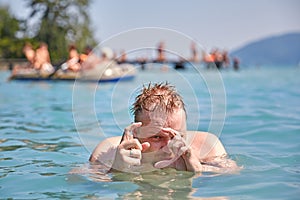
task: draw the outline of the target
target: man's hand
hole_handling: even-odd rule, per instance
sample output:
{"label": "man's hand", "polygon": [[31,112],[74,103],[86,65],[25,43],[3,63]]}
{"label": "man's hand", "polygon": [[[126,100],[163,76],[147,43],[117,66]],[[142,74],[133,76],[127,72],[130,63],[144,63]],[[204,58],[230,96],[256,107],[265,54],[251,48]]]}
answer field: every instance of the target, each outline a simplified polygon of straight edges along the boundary
{"label": "man's hand", "polygon": [[136,139],[133,138],[133,136],[132,132],[137,128],[141,126],[143,124],[140,122],[136,122],[138,123],[133,123],[129,126],[124,129],[123,135],[120,143],[117,149],[114,162],[112,167],[114,171],[115,170],[128,172],[132,172],[136,166],[140,166],[141,164],[142,155],[141,153],[148,148],[149,148],[150,144],[146,142],[142,144]]}
{"label": "man's hand", "polygon": [[163,168],[168,166],[173,163],[181,157],[183,158],[185,162],[186,168],[188,171],[198,171],[196,172],[202,171],[202,167],[200,161],[192,150],[187,144],[185,140],[178,131],[175,130],[170,128],[163,128],[162,131],[169,134],[172,138],[168,144],[168,149],[172,152],[174,156],[173,158],[169,160],[165,160],[157,162],[154,166],[157,168]]}

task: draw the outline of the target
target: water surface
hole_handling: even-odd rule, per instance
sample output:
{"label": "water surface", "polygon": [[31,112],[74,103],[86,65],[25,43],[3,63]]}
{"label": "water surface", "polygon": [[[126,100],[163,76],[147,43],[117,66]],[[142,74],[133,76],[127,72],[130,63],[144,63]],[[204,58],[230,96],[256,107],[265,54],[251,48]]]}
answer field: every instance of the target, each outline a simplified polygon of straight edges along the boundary
{"label": "water surface", "polygon": [[[0,198],[32,199],[55,198],[98,198],[108,199],[139,198],[152,199],[153,195],[159,199],[172,198],[177,199],[215,197],[231,199],[298,199],[300,194],[300,104],[300,81],[299,77],[300,69],[296,67],[287,67],[283,68],[267,67],[257,68],[253,67],[237,71],[222,71],[219,77],[215,71],[201,70],[200,75],[194,70],[188,70],[184,72],[140,71],[135,80],[130,82],[99,84],[75,84],[68,82],[7,82],[8,72],[4,71],[0,73]],[[196,177],[193,173],[164,170],[140,175],[119,173],[103,178],[95,172],[91,173],[93,167],[88,164],[89,153],[102,138],[121,134],[123,129],[133,120],[127,107],[132,103],[135,91],[141,84],[150,81],[168,81],[176,86],[184,98],[187,108],[189,129],[208,130],[217,130],[216,125],[222,128],[221,133],[216,133],[221,139],[231,158],[245,168],[238,174],[216,174],[206,173]],[[211,86],[216,93],[224,93],[226,96],[209,93]],[[74,170],[79,170],[81,174],[69,173]],[[216,120],[211,128],[211,119]],[[222,117],[225,111],[225,122]],[[225,84],[219,86],[220,81]],[[222,105],[225,101],[225,110]]]}

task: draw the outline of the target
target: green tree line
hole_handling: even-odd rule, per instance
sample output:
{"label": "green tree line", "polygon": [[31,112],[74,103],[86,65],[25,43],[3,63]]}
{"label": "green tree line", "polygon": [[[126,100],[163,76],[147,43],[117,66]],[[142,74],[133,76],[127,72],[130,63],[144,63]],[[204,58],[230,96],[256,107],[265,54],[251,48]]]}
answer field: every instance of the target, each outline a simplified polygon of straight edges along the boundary
{"label": "green tree line", "polygon": [[25,43],[30,42],[36,49],[41,41],[48,44],[51,59],[53,63],[58,63],[68,58],[68,49],[69,45],[75,45],[81,53],[87,45],[92,46],[96,46],[96,41],[94,38],[88,13],[88,7],[90,3],[90,0],[25,0],[27,8],[30,12],[29,16],[24,19],[19,19],[12,15],[8,7],[0,7],[0,58],[24,58],[22,50]]}

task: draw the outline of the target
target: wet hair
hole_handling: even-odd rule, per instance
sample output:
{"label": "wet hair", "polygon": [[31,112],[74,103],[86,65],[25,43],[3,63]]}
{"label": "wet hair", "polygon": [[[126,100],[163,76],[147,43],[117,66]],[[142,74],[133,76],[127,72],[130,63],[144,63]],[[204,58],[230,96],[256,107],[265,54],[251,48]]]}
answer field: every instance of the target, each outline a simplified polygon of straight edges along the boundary
{"label": "wet hair", "polygon": [[24,46],[25,47],[29,48],[33,48],[32,44],[30,42],[26,42]]}
{"label": "wet hair", "polygon": [[40,42],[40,45],[38,46],[43,47],[47,47],[48,49],[48,45],[44,42]]}
{"label": "wet hair", "polygon": [[73,50],[77,50],[75,45],[74,44],[70,44],[72,45],[69,45],[69,51]]}
{"label": "wet hair", "polygon": [[146,87],[145,84],[142,89],[140,94],[135,98],[135,101],[132,106],[131,111],[136,119],[138,115],[144,111],[154,111],[158,110],[165,113],[170,114],[168,113],[173,113],[175,109],[183,109],[185,112],[185,106],[182,97],[179,95],[174,86],[171,85],[167,82],[163,83],[159,83],[153,84],[149,83]]}

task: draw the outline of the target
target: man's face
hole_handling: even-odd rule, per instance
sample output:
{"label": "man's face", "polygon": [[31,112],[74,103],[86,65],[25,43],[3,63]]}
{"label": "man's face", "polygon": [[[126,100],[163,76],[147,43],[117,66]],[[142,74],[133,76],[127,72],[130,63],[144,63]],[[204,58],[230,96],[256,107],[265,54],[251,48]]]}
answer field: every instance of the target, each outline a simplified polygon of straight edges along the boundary
{"label": "man's face", "polygon": [[137,129],[134,135],[141,143],[148,142],[151,146],[143,153],[155,152],[163,149],[174,136],[162,131],[162,128],[171,128],[177,131],[182,132],[186,132],[186,115],[184,109],[177,109],[172,113],[167,115],[163,113],[158,111],[148,112],[143,112],[136,118],[142,122],[142,126]]}

